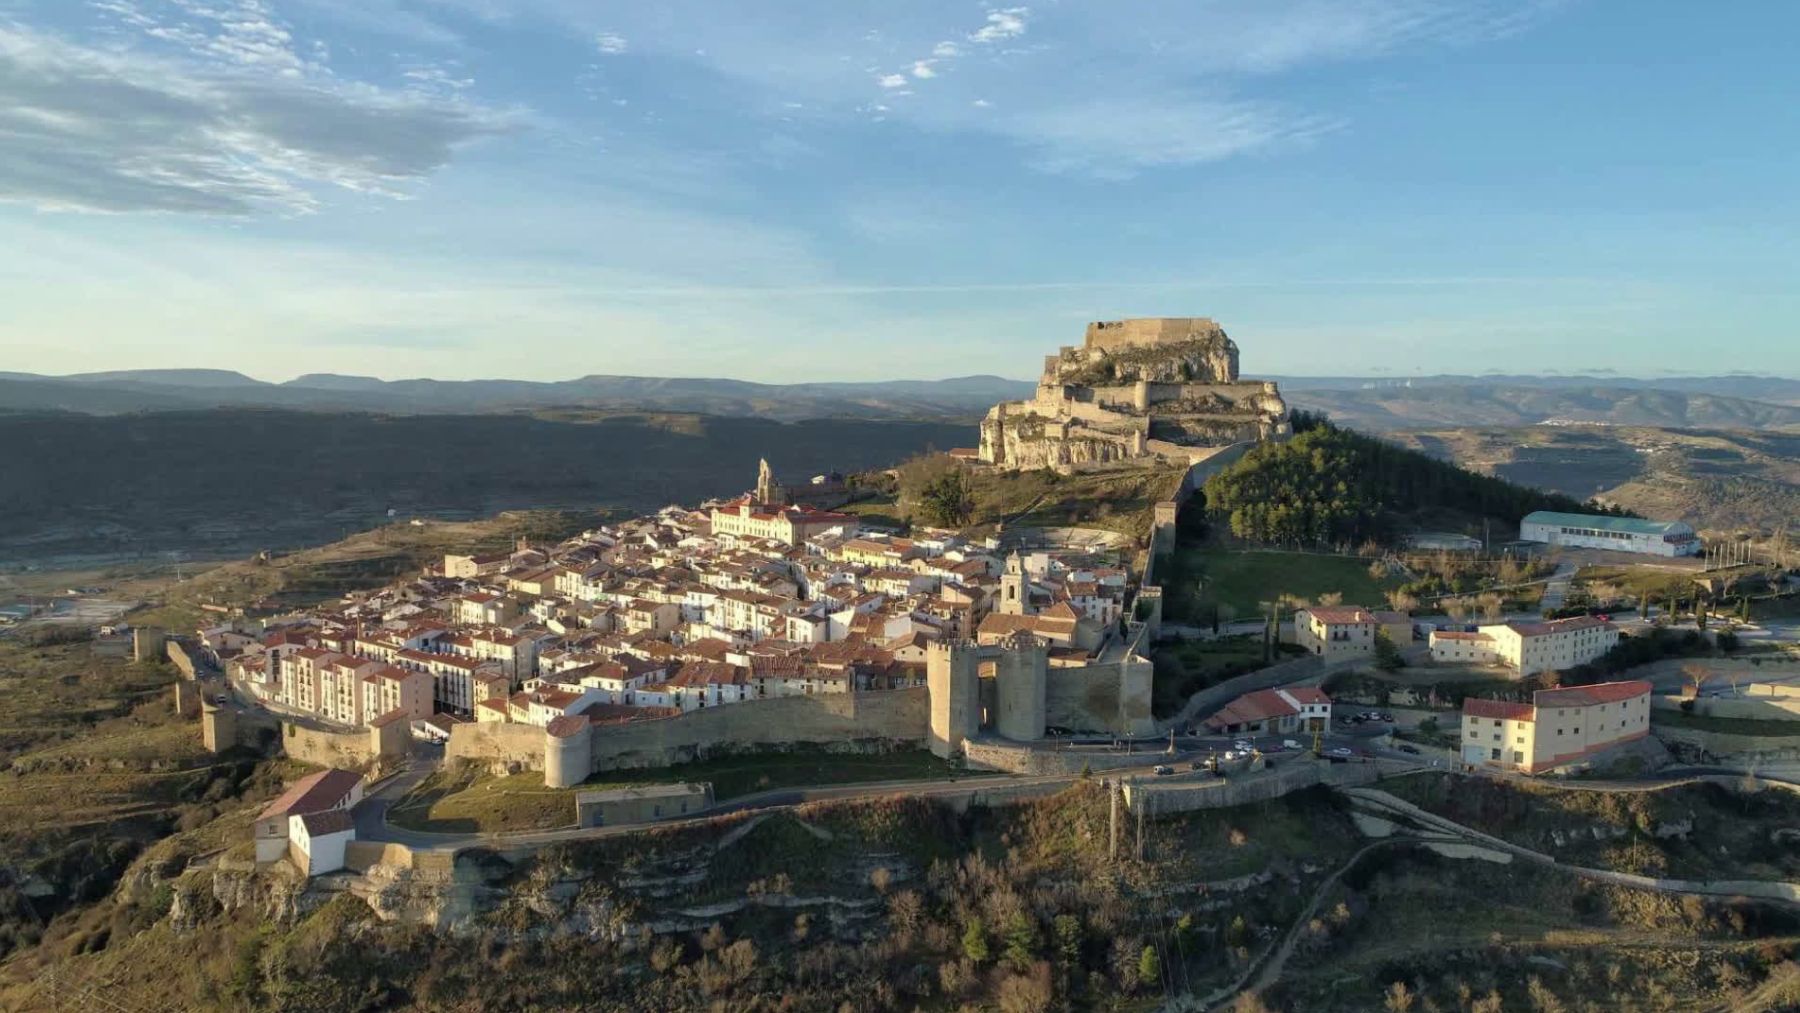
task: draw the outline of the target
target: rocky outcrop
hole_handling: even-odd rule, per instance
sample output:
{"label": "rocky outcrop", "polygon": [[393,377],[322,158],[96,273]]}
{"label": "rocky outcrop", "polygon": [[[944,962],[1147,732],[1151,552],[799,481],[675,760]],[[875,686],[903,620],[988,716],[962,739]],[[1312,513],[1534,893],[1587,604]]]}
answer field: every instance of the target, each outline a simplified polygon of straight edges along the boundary
{"label": "rocky outcrop", "polygon": [[1238,348],[1217,323],[1207,318],[1154,318],[1089,324],[1084,344],[1048,357],[1033,399],[996,405],[981,424],[980,457],[986,462],[1014,470],[1046,468],[1062,471],[1156,456],[1198,460],[1217,447],[1283,437],[1291,432],[1288,410],[1274,382],[1244,381],[1238,376]]}

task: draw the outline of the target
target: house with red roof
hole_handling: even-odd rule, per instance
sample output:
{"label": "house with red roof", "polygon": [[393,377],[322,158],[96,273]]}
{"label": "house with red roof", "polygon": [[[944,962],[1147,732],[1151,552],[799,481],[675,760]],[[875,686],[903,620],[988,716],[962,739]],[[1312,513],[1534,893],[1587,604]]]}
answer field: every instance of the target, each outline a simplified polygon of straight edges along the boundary
{"label": "house with red roof", "polygon": [[1370,610],[1354,606],[1319,606],[1296,611],[1294,623],[1296,642],[1309,653],[1329,661],[1373,657],[1376,635],[1382,624]]}
{"label": "house with red roof", "polygon": [[1464,763],[1535,773],[1582,762],[1607,749],[1643,737],[1649,731],[1651,683],[1642,679],[1536,691],[1529,702],[1466,698],[1462,710],[1461,754]]}
{"label": "house with red roof", "polygon": [[1324,731],[1329,725],[1331,702],[1330,697],[1317,687],[1288,687],[1261,690],[1241,695],[1204,721],[1206,726],[1213,734],[1271,734]]}
{"label": "house with red roof", "polygon": [[354,838],[354,824],[350,814],[363,797],[363,775],[351,770],[327,769],[300,778],[263,809],[252,826],[258,863],[269,863],[288,857],[309,876],[343,868],[345,844]]}

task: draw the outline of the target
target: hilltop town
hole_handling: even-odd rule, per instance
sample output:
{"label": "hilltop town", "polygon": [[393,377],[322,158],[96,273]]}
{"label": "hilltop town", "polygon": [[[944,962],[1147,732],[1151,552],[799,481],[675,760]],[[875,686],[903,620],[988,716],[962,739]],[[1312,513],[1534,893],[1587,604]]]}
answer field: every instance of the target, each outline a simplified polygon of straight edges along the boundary
{"label": "hilltop town", "polygon": [[[541,1002],[560,1008],[662,1009],[794,999],[794,1008],[1081,1008],[1161,1001],[1347,1011],[1416,1000],[1492,1010],[1620,985],[1582,963],[1585,946],[1634,971],[1633,1000],[1800,995],[1800,976],[1783,969],[1800,867],[1775,832],[1800,814],[1780,775],[1799,724],[1790,574],[1780,544],[1709,540],[1683,521],[1642,518],[1472,474],[1290,410],[1273,384],[1239,379],[1236,343],[1204,317],[1099,322],[1050,361],[1033,400],[995,405],[975,446],[915,457],[886,470],[785,481],[765,459],[742,494],[501,539],[440,545],[426,522],[397,520],[351,546],[221,567],[193,611],[169,603],[135,612],[72,589],[66,608],[13,607],[0,659],[42,673],[24,698],[20,735],[4,800],[45,830],[0,832],[18,859],[0,873],[0,951],[14,950],[0,995],[30,1003],[113,1001],[121,1008],[341,1008],[368,994],[419,996],[416,1006]],[[1419,930],[1408,912],[1455,900],[1498,929],[1468,941]],[[1708,977],[1676,980],[1632,947],[1643,928],[1670,934]],[[199,940],[223,955],[147,976],[145,953]],[[123,701],[99,725],[66,721],[108,691]],[[504,980],[477,973],[487,951],[520,954]],[[1538,958],[1569,969],[1529,979],[1499,973]],[[1541,926],[1588,933],[1581,948],[1549,940]],[[272,592],[303,572],[305,598]],[[415,558],[384,542],[433,547]]]}

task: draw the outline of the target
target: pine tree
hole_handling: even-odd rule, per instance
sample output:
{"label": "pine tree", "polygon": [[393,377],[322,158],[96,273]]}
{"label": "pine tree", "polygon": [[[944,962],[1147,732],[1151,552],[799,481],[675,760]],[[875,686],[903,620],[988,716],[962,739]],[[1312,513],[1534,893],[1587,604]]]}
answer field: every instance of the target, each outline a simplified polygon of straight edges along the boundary
{"label": "pine tree", "polygon": [[990,951],[985,928],[979,916],[970,918],[961,941],[964,954],[967,959],[978,964],[986,962],[989,958]]}
{"label": "pine tree", "polygon": [[1146,945],[1141,953],[1138,965],[1138,975],[1140,983],[1148,985],[1153,985],[1160,982],[1161,974],[1160,960],[1154,945]]}

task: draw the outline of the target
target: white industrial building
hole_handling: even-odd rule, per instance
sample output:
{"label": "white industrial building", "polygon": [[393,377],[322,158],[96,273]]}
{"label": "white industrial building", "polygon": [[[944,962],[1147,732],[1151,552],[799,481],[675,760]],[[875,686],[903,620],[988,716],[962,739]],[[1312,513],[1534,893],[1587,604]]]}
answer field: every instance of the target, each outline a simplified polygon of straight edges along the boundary
{"label": "white industrial building", "polygon": [[1701,551],[1701,543],[1692,526],[1680,521],[1658,521],[1598,515],[1538,511],[1527,515],[1521,522],[1521,540],[1566,547],[1604,549],[1667,557],[1694,555]]}

